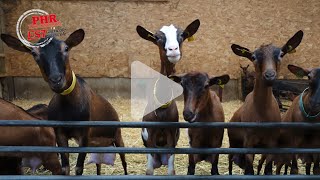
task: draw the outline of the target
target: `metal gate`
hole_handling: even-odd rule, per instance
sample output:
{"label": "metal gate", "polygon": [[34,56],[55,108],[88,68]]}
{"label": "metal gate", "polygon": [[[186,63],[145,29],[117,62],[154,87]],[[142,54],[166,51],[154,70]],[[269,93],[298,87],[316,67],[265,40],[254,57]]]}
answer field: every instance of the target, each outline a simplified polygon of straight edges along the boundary
{"label": "metal gate", "polygon": [[[118,153],[120,152],[128,154],[139,153],[137,154],[158,153],[187,154],[212,154],[216,153],[223,154],[234,154],[232,153],[245,154],[309,154],[320,153],[320,148],[237,148],[144,148],[94,147],[52,147],[30,146],[0,146],[0,152],[60,152],[77,153],[81,152],[96,153]],[[153,127],[157,127],[196,128],[272,128],[284,128],[307,129],[320,129],[320,123],[241,123],[237,122],[227,123],[220,122],[212,123],[188,123],[144,122],[119,122],[97,121],[80,121],[76,122],[72,121],[55,121],[33,120],[29,121],[17,120],[0,120],[0,126],[31,126],[54,127],[102,127],[132,128]],[[218,179],[216,180],[223,179],[274,179],[320,179],[320,176],[316,175],[289,175],[256,176],[240,175],[196,176],[179,175],[175,176],[153,176],[131,175],[107,176],[109,175],[99,176],[42,176],[29,175],[25,176],[0,176],[0,179]]]}

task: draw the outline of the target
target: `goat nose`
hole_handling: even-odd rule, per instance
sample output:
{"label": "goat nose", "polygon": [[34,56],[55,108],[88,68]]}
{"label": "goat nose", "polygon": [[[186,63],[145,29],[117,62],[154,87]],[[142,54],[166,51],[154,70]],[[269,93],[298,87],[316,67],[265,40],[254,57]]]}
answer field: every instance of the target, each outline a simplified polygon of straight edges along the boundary
{"label": "goat nose", "polygon": [[275,71],[268,71],[265,73],[265,77],[268,79],[275,77],[276,73]]}
{"label": "goat nose", "polygon": [[178,50],[178,47],[168,47],[168,49],[169,51]]}
{"label": "goat nose", "polygon": [[54,75],[50,77],[49,80],[53,83],[57,83],[61,81],[62,77],[62,75]]}
{"label": "goat nose", "polygon": [[188,110],[184,110],[186,111],[183,111],[183,115],[185,120],[188,121],[189,121],[196,115],[194,113]]}

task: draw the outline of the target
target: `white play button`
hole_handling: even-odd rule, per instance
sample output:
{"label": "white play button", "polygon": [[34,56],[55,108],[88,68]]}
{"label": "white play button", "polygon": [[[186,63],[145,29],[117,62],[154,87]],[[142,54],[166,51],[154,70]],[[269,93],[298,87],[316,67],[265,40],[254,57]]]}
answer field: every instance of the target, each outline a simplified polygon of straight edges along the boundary
{"label": "white play button", "polygon": [[158,108],[166,108],[170,103],[173,99],[179,96],[183,93],[183,89],[181,85],[175,82],[144,64],[139,61],[134,61],[131,65],[131,115],[134,120],[141,120],[144,116]]}

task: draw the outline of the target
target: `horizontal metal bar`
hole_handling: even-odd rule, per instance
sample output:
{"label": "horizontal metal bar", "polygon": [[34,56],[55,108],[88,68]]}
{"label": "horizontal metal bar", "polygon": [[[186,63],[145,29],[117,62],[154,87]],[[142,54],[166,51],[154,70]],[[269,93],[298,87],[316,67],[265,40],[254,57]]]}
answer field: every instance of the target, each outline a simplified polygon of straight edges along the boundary
{"label": "horizontal metal bar", "polygon": [[1,179],[11,180],[16,179],[35,180],[39,180],[68,179],[78,180],[87,179],[115,179],[138,180],[144,180],[148,179],[153,180],[184,180],[188,179],[193,180],[204,180],[208,179],[221,180],[250,180],[263,179],[274,180],[278,179],[283,180],[294,180],[298,179],[311,180],[319,180],[320,176],[318,175],[308,175],[310,176],[304,175],[288,175],[290,176],[283,175],[285,176],[275,175],[262,176],[252,175],[234,175],[230,176],[226,175],[202,176],[189,176],[185,175],[169,176],[153,176],[131,175],[126,175],[128,176],[123,175],[115,176],[116,175],[108,176],[104,176],[106,175],[100,176],[36,176],[32,175],[28,176],[9,176],[5,175],[7,176],[0,176]]}
{"label": "horizontal metal bar", "polygon": [[272,123],[242,122],[215,122],[211,123],[199,122],[192,123],[182,122],[129,122],[107,121],[59,121],[37,120],[0,120],[0,126],[27,126],[50,127],[99,127],[103,126],[106,127],[139,128],[147,127],[148,128],[155,127],[159,128],[160,127],[188,128],[300,128],[298,129],[305,128],[320,129],[320,123],[276,123],[278,122]]}
{"label": "horizontal metal bar", "polygon": [[311,154],[320,153],[320,148],[136,148],[114,147],[57,147],[35,146],[0,146],[0,152],[4,153],[13,152],[21,153],[22,152],[27,153],[34,152],[38,152],[42,153],[51,152],[76,153],[81,153],[85,152],[90,153],[118,153],[141,154],[157,153],[162,154],[213,154],[217,153],[222,154]]}

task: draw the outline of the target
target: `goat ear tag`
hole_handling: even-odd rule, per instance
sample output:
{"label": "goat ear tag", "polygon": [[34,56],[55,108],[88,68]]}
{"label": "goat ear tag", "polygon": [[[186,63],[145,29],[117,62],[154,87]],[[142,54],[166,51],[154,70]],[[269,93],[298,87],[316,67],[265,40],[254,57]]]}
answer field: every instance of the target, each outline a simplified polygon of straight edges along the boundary
{"label": "goat ear tag", "polygon": [[244,54],[247,52],[249,52],[245,49],[241,49],[241,53]]}
{"label": "goat ear tag", "polygon": [[296,77],[301,78],[305,77],[304,76],[304,72],[303,71],[299,71],[295,73]]}
{"label": "goat ear tag", "polygon": [[155,39],[155,37],[153,35],[149,34],[148,33],[148,37],[153,38],[151,39]]}
{"label": "goat ear tag", "polygon": [[292,46],[290,44],[288,47],[288,54],[291,54],[296,52],[296,49],[292,49]]}
{"label": "goat ear tag", "polygon": [[188,42],[191,42],[195,40],[194,34],[193,36],[192,36],[188,38]]}
{"label": "goat ear tag", "polygon": [[223,90],[224,86],[222,83],[221,79],[218,79],[218,83],[217,83]]}

